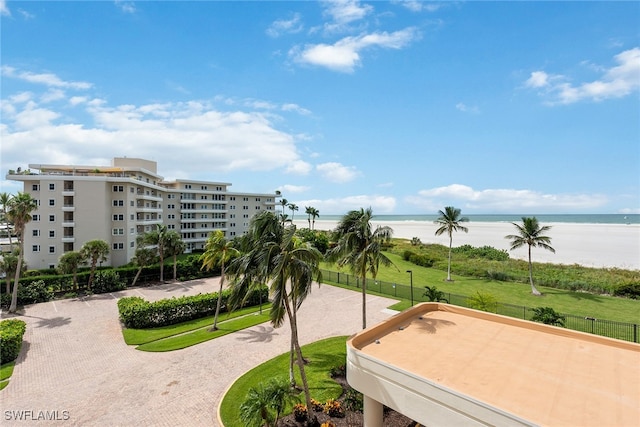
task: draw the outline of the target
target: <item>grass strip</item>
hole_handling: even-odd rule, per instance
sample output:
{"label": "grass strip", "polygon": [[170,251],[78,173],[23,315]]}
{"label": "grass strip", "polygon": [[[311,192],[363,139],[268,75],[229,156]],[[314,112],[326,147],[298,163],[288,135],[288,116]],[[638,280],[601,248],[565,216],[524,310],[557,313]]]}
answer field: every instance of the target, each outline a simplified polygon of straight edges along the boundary
{"label": "grass strip", "polygon": [[[142,329],[124,328],[122,331],[125,342],[129,345],[141,345],[183,333],[203,328],[210,327],[214,321],[214,316],[208,316],[206,317],[176,324],[156,328]],[[219,322],[247,315],[259,311],[261,307],[253,306],[220,315],[218,319]],[[263,304],[262,308],[263,312],[268,312],[270,304]]]}
{"label": "grass strip", "polygon": [[15,364],[15,360],[4,364],[0,366],[0,381],[2,381],[6,380],[11,377],[14,369]]}
{"label": "grass strip", "polygon": [[181,349],[214,339],[237,331],[269,321],[268,311],[263,310],[263,315],[257,312],[218,323],[218,330],[210,332],[209,328],[203,328],[177,335],[143,344],[135,348],[142,351],[157,352],[173,351]]}
{"label": "grass strip", "polygon": [[[315,342],[302,347],[303,357],[309,361],[305,368],[312,398],[324,403],[330,398],[336,399],[342,394],[342,387],[329,377],[329,372],[331,368],[345,364],[346,358],[346,336],[339,336]],[[268,361],[252,369],[237,379],[224,396],[220,409],[221,419],[226,427],[246,427],[240,420],[239,413],[240,406],[245,399],[250,388],[255,387],[261,382],[271,378],[283,377],[288,379],[289,365],[289,353],[287,352]],[[295,369],[298,384],[301,385],[297,365]],[[304,403],[304,394],[300,393],[300,400]],[[291,408],[287,408],[286,413],[290,413]]]}
{"label": "grass strip", "polygon": [[4,381],[0,381],[0,390],[3,390],[7,385],[8,387],[9,382],[8,380]]}

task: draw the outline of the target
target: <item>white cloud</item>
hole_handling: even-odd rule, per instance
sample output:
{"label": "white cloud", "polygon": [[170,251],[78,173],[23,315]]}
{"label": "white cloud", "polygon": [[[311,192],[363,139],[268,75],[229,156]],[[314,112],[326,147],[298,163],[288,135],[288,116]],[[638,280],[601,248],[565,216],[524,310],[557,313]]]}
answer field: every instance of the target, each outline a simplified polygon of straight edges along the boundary
{"label": "white cloud", "polygon": [[34,15],[23,9],[18,9],[18,11],[22,16],[25,20],[27,20],[35,18],[35,15]]}
{"label": "white cloud", "polygon": [[[543,71],[532,72],[530,78],[525,82],[525,86],[537,89],[542,89],[542,94],[551,97],[551,104],[570,104],[584,100],[601,101],[606,99],[623,97],[637,91],[640,87],[640,48],[636,47],[622,52],[614,57],[617,65],[607,69],[603,67],[601,77],[597,80],[575,85],[567,82],[565,76],[548,74]],[[594,68],[590,63],[589,67]]]}
{"label": "white cloud", "polygon": [[0,15],[5,16],[11,16],[11,13],[9,9],[6,4],[6,0],[0,0]]}
{"label": "white cloud", "polygon": [[476,106],[468,106],[465,104],[461,102],[461,103],[456,104],[455,108],[462,112],[466,112],[476,114],[480,112],[479,108]]}
{"label": "white cloud", "polygon": [[277,20],[272,23],[266,31],[267,35],[274,38],[280,37],[279,36],[284,33],[289,33],[294,34],[299,32],[303,30],[304,26],[301,22],[301,17],[299,13],[294,13],[292,17],[288,19]]}
{"label": "white cloud", "polygon": [[604,206],[608,200],[605,195],[595,194],[547,194],[529,190],[505,189],[494,189],[476,190],[469,186],[458,184],[453,184],[446,186],[423,190],[419,191],[417,195],[406,198],[408,203],[420,207],[426,211],[433,211],[449,205],[481,212],[503,212],[507,213],[557,211],[566,211],[592,209]]}
{"label": "white cloud", "polygon": [[398,0],[394,2],[414,12],[422,12],[420,11],[434,12],[438,10],[443,7],[444,7],[444,3],[430,3],[425,1],[415,0]]}
{"label": "white cloud", "polygon": [[291,194],[300,193],[308,191],[311,188],[307,186],[300,186],[288,184],[286,184],[279,188],[278,188],[285,197],[287,194]]}
{"label": "white cloud", "polygon": [[[39,93],[25,92],[5,95],[0,104],[2,111],[2,170],[35,162],[75,164],[109,164],[112,157],[122,155],[152,159],[177,176],[188,177],[206,173],[225,173],[235,171],[267,171],[278,170],[307,175],[314,167],[302,159],[297,146],[298,136],[278,129],[276,125],[282,120],[260,112],[233,107],[226,111],[215,107],[215,102],[196,100],[185,102],[111,106],[105,100],[88,96],[67,96],[63,89],[73,85],[58,79],[53,74],[32,78],[36,74],[17,71],[10,67],[3,67],[3,74],[27,76],[24,80],[36,86],[45,82],[46,86]],[[178,162],[189,152],[199,154],[189,157],[188,164]],[[37,159],[25,147],[38,147]],[[88,82],[81,87],[92,87]]]}
{"label": "white cloud", "polygon": [[282,104],[281,109],[283,111],[292,111],[302,115],[310,115],[311,111],[293,103]]}
{"label": "white cloud", "polygon": [[353,22],[364,19],[369,13],[373,11],[373,7],[369,5],[363,5],[357,0],[335,0],[324,2],[325,7],[324,14],[329,17],[333,21],[325,24],[325,31],[332,32],[345,30],[348,25]]}
{"label": "white cloud", "polygon": [[331,45],[327,44],[314,44],[307,45],[302,49],[298,46],[291,49],[289,55],[295,62],[325,67],[335,71],[346,72],[353,72],[355,67],[361,65],[361,57],[360,52],[368,48],[376,48],[401,49],[420,37],[419,31],[412,27],[390,33],[386,32],[378,32],[352,37],[346,37]]}
{"label": "white cloud", "polygon": [[85,90],[92,87],[91,83],[84,82],[64,81],[54,74],[50,73],[35,73],[27,71],[17,71],[14,67],[6,66],[1,66],[1,72],[2,76],[10,78],[15,78],[26,81],[30,83],[42,84],[49,87],[66,88],[78,90]]}
{"label": "white cloud", "polygon": [[131,1],[115,0],[114,4],[119,8],[122,12],[132,14],[136,12],[136,8],[134,2]]}
{"label": "white cloud", "polygon": [[340,183],[345,183],[351,181],[357,177],[359,173],[355,167],[349,166],[345,166],[339,163],[333,162],[329,162],[327,163],[319,164],[315,167],[321,174],[323,178],[331,182]]}

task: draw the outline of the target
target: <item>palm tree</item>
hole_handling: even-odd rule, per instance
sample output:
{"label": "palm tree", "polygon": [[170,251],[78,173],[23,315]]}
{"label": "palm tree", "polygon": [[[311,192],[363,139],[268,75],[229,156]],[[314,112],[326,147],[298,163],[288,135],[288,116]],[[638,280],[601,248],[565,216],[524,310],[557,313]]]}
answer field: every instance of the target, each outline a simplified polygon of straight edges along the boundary
{"label": "palm tree", "polygon": [[299,208],[296,204],[292,203],[290,203],[287,205],[290,210],[291,210],[292,214],[291,222],[292,221],[293,223],[295,212],[299,210]]}
{"label": "palm tree", "polygon": [[8,212],[9,206],[13,197],[12,195],[6,192],[2,192],[0,195],[0,204],[2,207],[2,212],[5,225],[5,229],[7,233],[9,241],[9,248],[11,252],[12,246],[11,231],[9,225],[9,219]]}
{"label": "palm tree", "polygon": [[177,232],[173,230],[169,230],[164,237],[165,241],[164,247],[165,249],[165,255],[173,257],[173,281],[177,280],[177,259],[178,255],[182,254],[186,250],[186,246],[185,242],[181,239],[181,235]]}
{"label": "palm tree", "polygon": [[32,198],[30,194],[22,192],[18,192],[9,202],[7,214],[9,219],[13,224],[15,233],[19,241],[19,253],[18,262],[16,267],[11,302],[9,310],[10,313],[15,313],[17,306],[17,296],[20,276],[24,259],[24,233],[26,225],[32,218],[31,213],[38,208],[36,200]]}
{"label": "palm tree", "polygon": [[[284,218],[285,212],[285,208],[288,204],[288,200],[284,198],[282,198],[278,203],[280,204],[282,208],[282,212],[281,213]],[[283,219],[283,223],[284,225],[284,221]]]}
{"label": "palm tree", "polygon": [[168,229],[166,225],[157,224],[156,229],[152,231],[145,233],[142,238],[143,243],[147,245],[155,246],[159,257],[160,269],[160,282],[164,282],[164,262],[166,242],[166,237]]}
{"label": "palm tree", "polygon": [[439,212],[440,216],[434,223],[441,226],[434,232],[437,236],[447,232],[449,239],[449,251],[448,260],[447,281],[451,281],[451,264],[452,242],[452,233],[455,231],[461,231],[468,232],[468,229],[460,224],[460,222],[467,222],[468,218],[464,217],[460,217],[461,213],[461,210],[448,205],[443,212],[441,209]]}
{"label": "palm tree", "polygon": [[331,262],[337,262],[339,267],[348,266],[354,274],[361,279],[362,287],[362,311],[363,329],[366,329],[366,278],[367,272],[371,273],[372,278],[376,278],[380,263],[386,266],[394,265],[382,252],[382,243],[391,238],[393,231],[389,226],[378,226],[374,231],[370,222],[373,216],[371,207],[365,210],[361,208],[360,210],[353,210],[344,215],[336,228],[335,233],[337,239],[336,246],[327,253],[327,260]]}
{"label": "palm tree", "polygon": [[251,284],[256,281],[269,282],[272,299],[270,314],[271,323],[276,327],[280,327],[286,318],[290,323],[292,347],[295,353],[308,407],[311,407],[311,398],[304,368],[304,363],[298,337],[297,311],[305,298],[310,292],[313,279],[320,282],[321,278],[319,267],[321,255],[316,249],[306,244],[301,244],[294,238],[296,228],[292,225],[285,228],[273,212],[264,212],[252,218],[248,234],[248,251],[231,263],[231,273],[234,299],[247,293]]}
{"label": "palm tree", "polygon": [[314,208],[312,207],[305,207],[305,212],[308,216],[308,219],[309,229],[311,229],[311,213]]}
{"label": "palm tree", "polygon": [[531,247],[540,247],[555,253],[555,249],[550,246],[551,238],[542,234],[551,229],[551,226],[540,226],[536,217],[522,217],[522,224],[511,223],[516,227],[518,234],[504,236],[511,241],[511,251],[527,244],[528,248],[529,278],[532,292],[532,294],[540,296],[541,294],[534,285],[532,271],[532,266]]}
{"label": "palm tree", "polygon": [[438,290],[436,286],[431,287],[429,286],[425,286],[425,291],[423,295],[423,296],[427,297],[428,300],[432,302],[443,302],[447,303],[449,302],[445,297],[445,293],[442,291]]}
{"label": "palm tree", "polygon": [[319,210],[316,210],[318,209],[312,207],[311,209],[312,225],[311,229],[315,229],[315,220],[318,216],[319,218]]}
{"label": "palm tree", "polygon": [[204,252],[200,257],[203,269],[211,270],[219,264],[221,267],[221,272],[220,285],[217,300],[216,310],[214,318],[214,324],[210,330],[214,331],[217,330],[217,322],[221,306],[222,296],[225,278],[225,263],[239,254],[239,251],[232,246],[233,242],[226,240],[224,234],[220,229],[211,233],[206,243]]}
{"label": "palm tree", "polygon": [[19,254],[17,250],[12,252],[3,254],[0,260],[0,272],[5,273],[6,293],[7,295],[11,293],[11,277],[15,275],[15,272],[18,264]]}
{"label": "palm tree", "polygon": [[[276,426],[281,414],[287,405],[292,403],[297,402],[297,392],[289,386],[285,379],[272,379],[265,383],[261,383],[256,386],[249,389],[246,400],[240,405],[240,420],[247,426]],[[276,411],[274,415],[271,411]]]}
{"label": "palm tree", "polygon": [[73,280],[74,290],[78,291],[77,271],[80,265],[84,263],[85,259],[81,253],[77,251],[70,251],[63,254],[60,258],[58,262],[57,269],[63,274],[73,274]]}
{"label": "palm tree", "polygon": [[98,262],[102,262],[107,260],[107,256],[109,253],[109,246],[107,242],[103,240],[98,239],[85,242],[81,248],[80,253],[83,259],[88,260],[90,264],[90,275],[88,285],[89,291],[91,288],[95,274],[96,267]]}
{"label": "palm tree", "polygon": [[155,249],[148,248],[144,247],[138,247],[132,260],[133,263],[139,267],[137,272],[130,286],[133,287],[137,281],[141,273],[145,266],[151,265],[157,262],[157,253]]}

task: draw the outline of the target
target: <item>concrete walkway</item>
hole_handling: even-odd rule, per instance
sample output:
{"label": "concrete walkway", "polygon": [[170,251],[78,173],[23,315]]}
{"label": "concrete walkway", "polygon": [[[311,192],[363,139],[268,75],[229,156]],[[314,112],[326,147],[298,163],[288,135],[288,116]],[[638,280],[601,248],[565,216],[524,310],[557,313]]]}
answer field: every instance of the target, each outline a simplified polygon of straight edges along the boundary
{"label": "concrete walkway", "polygon": [[[0,392],[1,426],[50,425],[114,426],[218,426],[217,409],[224,392],[235,379],[253,367],[289,350],[289,327],[274,329],[267,323],[215,339],[186,349],[164,353],[149,353],[136,350],[123,342],[116,302],[123,296],[141,296],[148,300],[218,291],[217,278],[126,290],[122,292],[30,305],[17,317],[28,323],[23,346],[8,386]],[[351,335],[361,329],[361,293],[323,285],[315,288],[299,312],[300,344],[338,335]],[[396,301],[387,298],[367,296],[368,325],[373,325],[391,315],[384,309]],[[10,318],[3,312],[2,319]]]}

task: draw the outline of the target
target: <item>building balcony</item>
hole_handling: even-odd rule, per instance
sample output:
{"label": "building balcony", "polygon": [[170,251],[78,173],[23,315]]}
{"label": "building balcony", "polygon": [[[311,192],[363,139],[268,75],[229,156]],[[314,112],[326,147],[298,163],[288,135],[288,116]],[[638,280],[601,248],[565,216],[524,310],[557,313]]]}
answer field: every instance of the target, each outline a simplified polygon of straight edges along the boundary
{"label": "building balcony", "polygon": [[62,226],[65,227],[73,227],[75,226],[75,222],[73,221],[64,221],[63,219]]}
{"label": "building balcony", "polygon": [[74,243],[75,241],[75,237],[73,236],[63,236],[61,239],[62,243]]}
{"label": "building balcony", "polygon": [[63,212],[74,212],[75,210],[75,206],[71,205],[65,205],[61,208]]}
{"label": "building balcony", "polygon": [[75,191],[72,189],[63,189],[62,193],[62,196],[71,196],[71,197],[75,196]]}

